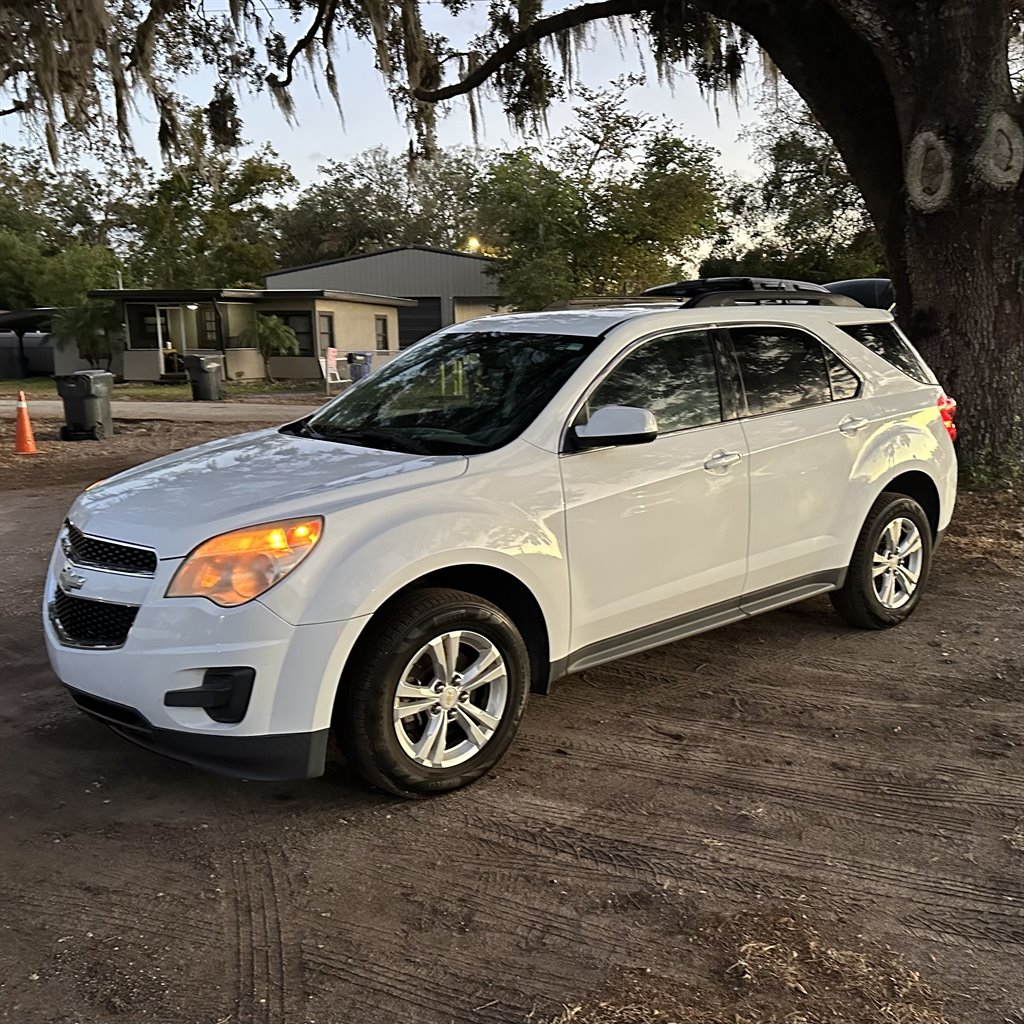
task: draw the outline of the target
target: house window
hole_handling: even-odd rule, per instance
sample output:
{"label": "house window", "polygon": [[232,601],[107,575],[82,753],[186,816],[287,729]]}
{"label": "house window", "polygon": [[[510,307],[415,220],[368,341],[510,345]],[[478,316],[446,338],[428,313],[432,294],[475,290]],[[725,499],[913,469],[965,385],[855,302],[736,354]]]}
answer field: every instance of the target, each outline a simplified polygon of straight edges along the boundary
{"label": "house window", "polygon": [[376,348],[379,351],[389,351],[389,329],[388,318],[385,316],[375,316],[375,326]]}
{"label": "house window", "polygon": [[321,352],[325,352],[327,348],[335,347],[334,320],[333,314],[327,313],[320,313],[318,316],[318,330],[319,348]]}
{"label": "house window", "polygon": [[216,312],[211,307],[203,310],[202,316],[204,344],[208,347],[218,348],[219,340],[217,318]]}
{"label": "house window", "polygon": [[271,310],[259,310],[262,315],[277,317],[293,330],[297,338],[299,350],[297,355],[304,356],[315,356],[312,326],[312,315],[308,313],[280,312]]}

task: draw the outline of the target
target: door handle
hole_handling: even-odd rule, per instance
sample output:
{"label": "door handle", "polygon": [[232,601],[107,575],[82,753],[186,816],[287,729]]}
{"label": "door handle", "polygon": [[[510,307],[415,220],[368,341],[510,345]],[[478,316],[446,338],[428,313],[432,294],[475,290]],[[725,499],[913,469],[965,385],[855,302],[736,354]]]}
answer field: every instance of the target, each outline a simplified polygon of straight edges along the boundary
{"label": "door handle", "polygon": [[706,470],[714,472],[715,471],[725,469],[740,462],[742,458],[741,452],[727,452],[723,450],[718,450],[710,455],[703,465]]}
{"label": "door handle", "polygon": [[840,422],[839,427],[840,432],[851,436],[868,426],[868,420],[863,418],[848,416]]}

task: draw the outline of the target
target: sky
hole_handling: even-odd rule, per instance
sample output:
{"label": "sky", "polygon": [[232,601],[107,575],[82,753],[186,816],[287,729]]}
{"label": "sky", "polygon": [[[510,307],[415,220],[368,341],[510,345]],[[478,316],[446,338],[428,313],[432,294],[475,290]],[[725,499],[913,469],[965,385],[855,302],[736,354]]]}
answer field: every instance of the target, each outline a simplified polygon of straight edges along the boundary
{"label": "sky", "polygon": [[[302,184],[315,179],[317,166],[329,160],[345,159],[378,144],[398,152],[408,147],[410,131],[393,109],[384,82],[374,66],[372,48],[365,42],[356,39],[340,42],[336,62],[339,73],[343,121],[328,95],[318,96],[309,78],[299,75],[293,87],[298,124],[289,124],[266,94],[242,98],[240,105],[245,137],[255,145],[269,143],[292,168]],[[645,64],[632,41],[623,51],[608,26],[596,28],[590,46],[578,56],[578,79],[594,88],[627,73],[645,73],[647,83],[628,92],[631,109],[669,117],[683,134],[710,144],[721,152],[723,168],[749,177],[755,172],[749,145],[738,138],[741,129],[756,119],[751,100],[757,96],[758,84],[753,76],[737,107],[729,97],[719,97],[718,113],[684,72],[677,77],[674,88],[659,82],[650,57]],[[425,29],[444,33],[460,46],[484,28],[487,4],[476,0],[457,18],[429,0],[424,6]],[[456,99],[439,125],[439,142],[442,146],[469,145],[473,142],[466,102]],[[481,145],[498,148],[522,142],[508,125],[498,104],[484,99]],[[149,106],[142,103],[133,133],[138,152],[155,164],[160,160],[156,139],[156,120]],[[205,75],[179,84],[179,90],[198,104],[209,101],[212,81]],[[553,135],[572,120],[572,100],[554,105],[549,116],[549,129]],[[18,131],[0,119],[0,137]]]}

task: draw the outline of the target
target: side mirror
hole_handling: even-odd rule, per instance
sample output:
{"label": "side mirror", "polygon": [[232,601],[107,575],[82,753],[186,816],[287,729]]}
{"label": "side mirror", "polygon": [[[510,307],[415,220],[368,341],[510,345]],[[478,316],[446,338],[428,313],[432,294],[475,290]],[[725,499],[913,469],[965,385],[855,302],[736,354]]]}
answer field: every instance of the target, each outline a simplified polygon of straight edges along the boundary
{"label": "side mirror", "polygon": [[587,422],[574,427],[571,433],[578,448],[592,448],[649,443],[658,437],[657,421],[649,410],[636,407],[620,406],[604,406],[594,411]]}

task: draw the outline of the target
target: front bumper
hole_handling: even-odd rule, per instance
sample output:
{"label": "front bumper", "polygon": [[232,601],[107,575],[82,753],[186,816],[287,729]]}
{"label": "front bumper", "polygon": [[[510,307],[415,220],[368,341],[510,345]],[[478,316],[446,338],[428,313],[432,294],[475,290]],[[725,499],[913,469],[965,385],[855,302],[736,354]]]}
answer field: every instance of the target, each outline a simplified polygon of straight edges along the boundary
{"label": "front bumper", "polygon": [[[135,580],[73,564],[73,569],[84,581],[74,593],[100,600],[113,596],[139,605],[124,643],[113,649],[74,646],[60,636],[48,613],[69,563],[58,545],[53,554],[43,597],[43,624],[47,653],[55,674],[71,691],[80,707],[130,740],[152,750],[218,772],[255,779],[306,778],[321,774],[336,691],[344,665],[367,618],[293,625],[256,600],[235,609],[222,609],[203,599],[165,599],[163,595],[178,562],[160,560],[154,578]],[[254,680],[241,719],[219,720],[212,710],[167,696],[201,689],[208,673],[242,667],[253,670]],[[121,590],[136,588],[122,599]]]}
{"label": "front bumper", "polygon": [[308,779],[321,775],[324,769],[329,730],[323,729],[312,732],[255,736],[232,736],[156,728],[133,708],[96,697],[68,686],[69,691],[79,708],[91,717],[104,723],[120,736],[146,749],[218,774],[263,781]]}

